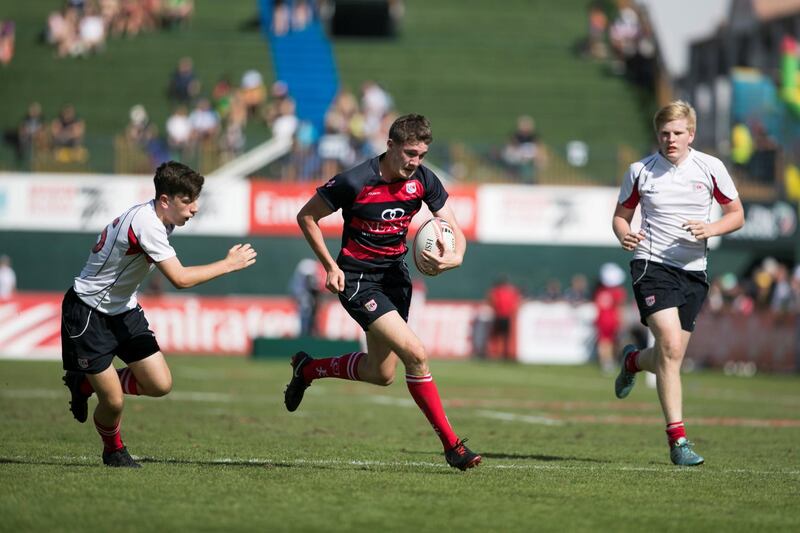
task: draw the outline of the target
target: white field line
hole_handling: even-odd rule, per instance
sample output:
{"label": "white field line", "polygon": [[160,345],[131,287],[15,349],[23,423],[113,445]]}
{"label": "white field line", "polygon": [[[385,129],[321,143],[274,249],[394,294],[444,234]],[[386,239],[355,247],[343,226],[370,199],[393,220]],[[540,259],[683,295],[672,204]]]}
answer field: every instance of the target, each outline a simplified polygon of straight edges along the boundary
{"label": "white field line", "polygon": [[553,426],[556,425],[564,425],[564,421],[551,418],[545,416],[525,415],[487,410],[479,410],[474,413],[481,417],[511,422],[521,422],[530,424],[547,425]]}
{"label": "white field line", "polygon": [[[651,425],[654,417],[642,417],[611,414],[607,415],[584,415],[573,413],[567,416],[528,415],[487,409],[477,409],[470,412],[476,416],[508,422],[554,426],[568,423],[583,424],[610,424]],[[137,397],[146,400],[228,404],[239,403],[260,403],[267,404],[276,402],[277,395],[237,395],[222,393],[191,391],[174,391],[162,398],[153,398],[145,396]],[[733,417],[697,417],[694,422],[696,425],[742,427],[797,428],[800,421],[794,420],[749,419]],[[42,389],[0,389],[0,398],[25,399],[64,399],[68,397],[66,390]],[[411,399],[380,395],[357,396],[360,401],[381,405],[417,409],[416,403]],[[320,394],[322,389],[317,389]]]}
{"label": "white field line", "polygon": [[[198,465],[196,464],[238,466],[243,465],[266,466],[282,465],[297,466],[325,466],[395,468],[419,468],[450,469],[445,462],[360,460],[344,459],[281,459],[259,458],[188,458],[141,456],[133,455],[134,459],[147,463],[177,464]],[[522,464],[515,463],[495,464],[490,461],[480,463],[479,470],[516,470],[549,471],[650,472],[684,475],[698,475],[711,469],[713,473],[734,474],[747,474],[781,476],[800,476],[800,470],[713,469],[709,467],[687,468],[677,468],[673,466],[655,467],[644,467],[613,465],[604,466],[584,465]],[[8,461],[25,462],[31,464],[44,461],[82,462],[89,466],[99,464],[98,457],[82,456],[53,456],[46,458],[30,458],[23,456],[3,457]]]}

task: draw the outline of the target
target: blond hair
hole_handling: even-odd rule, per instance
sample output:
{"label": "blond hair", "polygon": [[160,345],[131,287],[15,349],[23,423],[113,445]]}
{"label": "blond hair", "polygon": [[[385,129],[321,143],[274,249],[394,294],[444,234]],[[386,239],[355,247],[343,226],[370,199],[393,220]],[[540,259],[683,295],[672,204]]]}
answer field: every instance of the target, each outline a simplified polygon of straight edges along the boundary
{"label": "blond hair", "polygon": [[682,100],[677,100],[671,102],[659,110],[655,115],[653,119],[653,123],[656,135],[666,123],[676,120],[685,119],[687,123],[688,130],[694,132],[696,128],[697,119],[695,110],[690,104]]}

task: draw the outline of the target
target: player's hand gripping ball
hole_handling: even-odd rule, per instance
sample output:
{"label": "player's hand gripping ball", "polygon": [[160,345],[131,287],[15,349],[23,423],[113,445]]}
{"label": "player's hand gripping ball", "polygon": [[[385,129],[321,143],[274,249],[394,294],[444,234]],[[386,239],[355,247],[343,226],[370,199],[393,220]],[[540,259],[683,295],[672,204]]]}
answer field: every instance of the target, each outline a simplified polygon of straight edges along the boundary
{"label": "player's hand gripping ball", "polygon": [[420,226],[416,234],[413,245],[413,254],[415,265],[419,272],[427,276],[434,276],[439,273],[434,269],[431,269],[430,265],[422,254],[425,250],[440,257],[444,254],[443,243],[447,250],[455,251],[455,235],[450,225],[445,220],[435,217],[428,220]]}

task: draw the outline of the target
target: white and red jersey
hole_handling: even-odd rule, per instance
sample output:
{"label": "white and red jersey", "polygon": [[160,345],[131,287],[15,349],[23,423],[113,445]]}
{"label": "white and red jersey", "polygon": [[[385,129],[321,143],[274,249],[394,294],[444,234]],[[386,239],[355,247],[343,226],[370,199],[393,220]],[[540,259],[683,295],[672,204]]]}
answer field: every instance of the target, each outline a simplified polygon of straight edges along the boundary
{"label": "white and red jersey", "polygon": [[76,293],[87,305],[105,314],[115,315],[137,307],[136,290],[149,272],[154,268],[154,264],[176,256],[176,252],[170,244],[168,238],[174,228],[173,224],[166,226],[156,215],[154,200],[150,202],[134,206],[110,223],[100,234],[79,276],[75,278],[73,286]]}
{"label": "white and red jersey", "polygon": [[634,251],[634,259],[643,259],[693,271],[704,271],[706,267],[707,241],[697,239],[682,226],[690,219],[709,222],[714,200],[724,205],[738,198],[738,193],[731,177],[722,162],[714,157],[690,148],[687,158],[676,166],[658,152],[631,165],[623,180],[618,202],[631,210],[641,203],[642,228],[645,232],[645,238]]}

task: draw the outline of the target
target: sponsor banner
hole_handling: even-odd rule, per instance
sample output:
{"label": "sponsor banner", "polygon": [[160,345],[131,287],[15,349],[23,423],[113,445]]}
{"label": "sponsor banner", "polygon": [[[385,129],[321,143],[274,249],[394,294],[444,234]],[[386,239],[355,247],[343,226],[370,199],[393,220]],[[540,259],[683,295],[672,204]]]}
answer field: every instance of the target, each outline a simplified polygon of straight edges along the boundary
{"label": "sponsor banner", "polygon": [[[153,178],[138,176],[59,175],[49,174],[0,174],[0,229],[34,231],[98,232],[116,217],[135,204],[146,202],[154,197]],[[245,182],[232,182],[207,179],[199,203],[199,211],[195,218],[177,231],[181,233],[201,235],[246,235],[249,220],[247,196],[249,192],[249,184]]]}
{"label": "sponsor banner", "polygon": [[594,321],[597,311],[592,303],[574,305],[564,302],[526,302],[520,308],[517,315],[516,327],[517,359],[524,363],[553,364],[583,364],[590,360],[595,339]]}
{"label": "sponsor banner", "polygon": [[[316,184],[302,184],[282,183],[260,180],[252,180],[250,195],[250,233],[256,235],[285,236],[302,236],[296,220],[297,214],[304,204],[315,194]],[[459,223],[468,239],[474,239],[477,217],[476,188],[460,186],[448,188],[449,198],[448,203],[452,208]],[[325,237],[340,237],[343,223],[341,210],[321,220],[320,226]],[[410,235],[414,233],[419,226],[432,216],[424,202],[422,208],[412,221]]]}
{"label": "sponsor banner", "polygon": [[[477,238],[480,242],[563,245],[620,246],[611,229],[611,222],[619,193],[618,189],[609,187],[572,187],[505,185],[486,185],[478,189],[478,216]],[[638,208],[631,226],[639,228],[641,221]]]}
{"label": "sponsor banner", "polygon": [[696,329],[699,333],[692,335],[687,350],[686,357],[701,367],[723,368],[727,362],[737,363],[755,363],[757,371],[782,372],[800,372],[800,315],[786,313],[782,314],[765,311],[757,311],[752,314],[703,312],[698,316]]}
{"label": "sponsor banner", "polygon": [[[481,307],[481,302],[455,301],[424,301],[415,297],[412,302],[409,314],[409,325],[423,343],[429,356],[433,358],[470,358],[474,354],[472,333],[474,322]],[[322,337],[339,340],[360,340],[365,347],[365,333],[337,301],[327,301],[320,309],[317,322],[318,330]]]}
{"label": "sponsor banner", "polygon": [[[170,295],[162,297],[139,297],[140,303],[163,351],[167,353],[188,354],[248,355],[251,351],[253,339],[257,337],[290,338],[299,335],[300,325],[295,303],[288,297],[201,297]],[[60,308],[63,295],[58,293],[19,293],[9,300],[0,302],[0,358],[60,358]],[[464,358],[472,355],[472,324],[480,304],[469,302],[430,302],[422,305],[418,299],[412,306],[410,322],[432,357]],[[325,300],[318,317],[318,329],[324,337],[332,339],[359,339],[364,333],[336,300]]]}
{"label": "sponsor banner", "polygon": [[781,200],[771,204],[748,202],[744,202],[745,220],[745,226],[739,230],[724,237],[725,241],[736,241],[749,244],[760,243],[767,243],[791,248],[796,241],[798,208],[789,203]]}
{"label": "sponsor banner", "polygon": [[[188,297],[171,295],[163,297],[139,297],[140,302],[163,351],[169,353],[243,355],[250,354],[253,337],[285,337],[296,336],[300,327],[294,302],[290,298],[250,297]],[[0,357],[45,357],[60,358],[60,318],[62,293],[19,293],[10,299],[0,302]]]}
{"label": "sponsor banner", "polygon": [[[296,220],[297,213],[314,194],[316,189],[314,185],[282,183],[259,180],[251,180],[250,201],[250,222],[249,233],[255,235],[282,236],[302,236]],[[343,223],[341,210],[320,220],[320,226],[325,236],[330,237],[340,236]]]}

